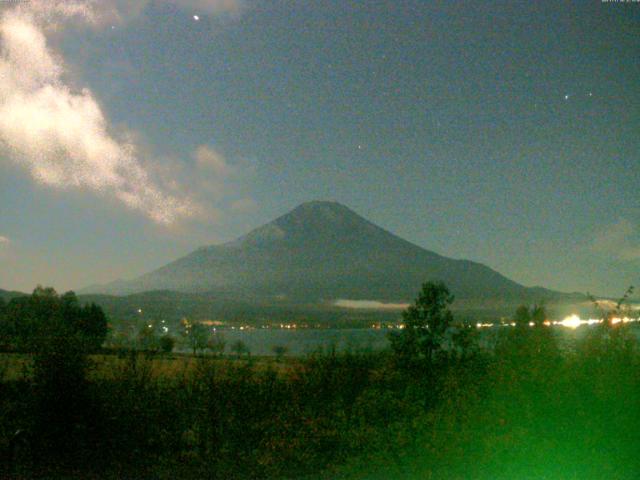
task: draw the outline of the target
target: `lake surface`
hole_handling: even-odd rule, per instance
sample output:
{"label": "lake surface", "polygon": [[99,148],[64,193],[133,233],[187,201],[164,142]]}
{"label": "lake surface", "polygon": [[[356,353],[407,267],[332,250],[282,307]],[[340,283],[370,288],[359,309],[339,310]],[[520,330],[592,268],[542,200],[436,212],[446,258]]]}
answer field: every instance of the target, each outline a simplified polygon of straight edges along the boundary
{"label": "lake surface", "polygon": [[386,337],[387,330],[364,329],[259,329],[241,331],[237,330],[224,330],[221,334],[227,343],[226,353],[231,353],[230,346],[239,339],[246,344],[253,355],[273,355],[273,346],[285,346],[288,355],[304,355],[320,350],[327,351],[335,347],[336,351],[361,350],[382,350],[388,347],[389,343]]}
{"label": "lake surface", "polygon": [[[233,343],[240,340],[246,344],[253,355],[273,355],[273,349],[276,345],[286,347],[288,355],[304,355],[321,350],[328,351],[334,348],[338,351],[359,351],[368,350],[379,351],[390,347],[387,335],[390,329],[260,329],[240,330],[223,330],[217,335],[222,335],[227,343],[226,354],[232,353],[230,348]],[[570,347],[573,342],[583,337],[593,326],[584,326],[574,329],[553,325],[552,329],[562,347]],[[507,327],[497,326],[480,330],[478,342],[482,348],[492,348],[500,332]],[[640,341],[640,328],[636,324],[631,329]]]}

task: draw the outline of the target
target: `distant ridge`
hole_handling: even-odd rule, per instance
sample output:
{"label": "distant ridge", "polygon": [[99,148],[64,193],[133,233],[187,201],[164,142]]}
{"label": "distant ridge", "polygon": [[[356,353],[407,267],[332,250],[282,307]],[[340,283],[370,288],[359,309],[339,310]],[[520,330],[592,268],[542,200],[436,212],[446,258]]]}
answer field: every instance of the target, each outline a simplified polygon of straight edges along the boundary
{"label": "distant ridge", "polygon": [[361,299],[391,302],[407,302],[412,300],[425,280],[440,280],[445,282],[459,299],[505,299],[540,300],[561,297],[565,295],[539,287],[527,288],[505,277],[491,268],[473,261],[447,258],[413,244],[372,223],[338,202],[312,201],[298,206],[288,213],[228,243],[203,247],[156,270],[130,281],[118,281],[108,285],[88,288],[81,292],[120,295],[156,290],[164,290],[192,293],[212,292],[218,295],[238,295],[250,298],[274,298],[305,302],[325,302],[337,299]]}
{"label": "distant ridge", "polygon": [[15,291],[9,291],[1,289],[0,290],[0,298],[1,298],[6,302],[7,302],[14,298],[22,296],[25,296],[26,294],[21,292]]}

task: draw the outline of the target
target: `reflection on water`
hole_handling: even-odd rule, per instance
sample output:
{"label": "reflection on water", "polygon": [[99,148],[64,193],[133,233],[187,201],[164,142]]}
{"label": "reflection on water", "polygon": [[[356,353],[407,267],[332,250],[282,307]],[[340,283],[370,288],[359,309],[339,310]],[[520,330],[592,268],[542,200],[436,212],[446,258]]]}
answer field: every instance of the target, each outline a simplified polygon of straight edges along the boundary
{"label": "reflection on water", "polygon": [[302,355],[321,350],[327,351],[334,348],[338,351],[384,350],[388,345],[388,341],[386,337],[386,330],[369,329],[254,329],[241,331],[237,330],[226,330],[222,333],[229,346],[238,340],[242,340],[254,355],[273,355],[272,347],[279,346],[285,347],[289,355]]}
{"label": "reflection on water", "polygon": [[[277,346],[285,347],[288,355],[305,355],[319,350],[328,351],[334,348],[338,351],[376,351],[383,350],[390,345],[386,334],[391,330],[385,329],[244,329],[218,331],[218,335],[222,335],[227,343],[227,353],[229,353],[229,346],[240,339],[246,344],[253,355],[274,355],[273,348]],[[568,345],[574,340],[581,338],[593,325],[601,323],[601,320],[583,320],[574,316],[552,323],[546,328],[552,328],[561,344]],[[479,329],[479,343],[482,348],[493,348],[500,332],[512,324],[483,324]],[[613,324],[638,322],[638,319],[614,319]],[[640,328],[634,325],[633,331],[640,340]]]}

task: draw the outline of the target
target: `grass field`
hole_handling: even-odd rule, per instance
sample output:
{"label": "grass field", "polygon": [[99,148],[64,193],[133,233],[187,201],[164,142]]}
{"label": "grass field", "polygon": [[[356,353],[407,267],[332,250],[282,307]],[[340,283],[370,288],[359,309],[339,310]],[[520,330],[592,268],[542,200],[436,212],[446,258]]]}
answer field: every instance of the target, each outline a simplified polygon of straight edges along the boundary
{"label": "grass field", "polygon": [[[150,378],[156,380],[166,379],[187,378],[193,375],[204,358],[188,354],[150,354],[136,353],[136,362],[139,368],[143,369]],[[273,356],[255,356],[238,358],[230,355],[223,357],[206,356],[206,361],[214,364],[222,371],[248,365],[257,372],[270,370],[284,376],[302,365],[299,359],[292,357],[286,357],[279,359]],[[131,366],[131,354],[112,354],[97,354],[88,356],[89,366],[87,378],[92,381],[113,380],[122,375],[125,370]],[[1,353],[0,358],[0,382],[10,382],[24,380],[30,381],[33,376],[34,356],[30,354],[8,353]]]}
{"label": "grass field", "polygon": [[[558,350],[551,337],[525,339],[509,338],[493,353],[479,352],[463,358],[447,356],[432,365],[401,365],[388,353],[314,355],[306,358],[216,358],[184,355],[129,356],[91,355],[85,376],[70,369],[42,369],[32,356],[0,355],[3,379],[0,385],[0,445],[3,478],[20,475],[24,478],[202,478],[401,479],[558,480],[597,479],[636,480],[640,467],[640,357],[632,336],[619,335],[587,338],[572,351]],[[19,450],[14,449],[16,431],[26,432]]]}

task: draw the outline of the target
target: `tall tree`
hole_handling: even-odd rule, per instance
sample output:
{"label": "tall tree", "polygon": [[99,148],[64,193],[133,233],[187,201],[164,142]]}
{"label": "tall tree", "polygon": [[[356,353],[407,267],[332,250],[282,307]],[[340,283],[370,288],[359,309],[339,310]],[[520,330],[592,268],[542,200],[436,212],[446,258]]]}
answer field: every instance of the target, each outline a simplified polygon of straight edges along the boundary
{"label": "tall tree", "polygon": [[207,347],[208,342],[209,338],[209,332],[206,326],[200,323],[195,323],[191,325],[191,326],[187,334],[188,343],[192,349],[194,355],[196,355]]}
{"label": "tall tree", "polygon": [[56,335],[77,336],[86,349],[95,350],[99,348],[106,338],[108,326],[106,317],[102,309],[94,304],[81,307],[74,292],[68,292],[59,296],[54,289],[38,286],[34,291],[31,296],[15,298],[7,304],[3,332],[17,348],[25,350],[38,350],[46,339]]}
{"label": "tall tree", "polygon": [[513,319],[516,324],[516,326],[521,327],[528,327],[531,320],[531,313],[527,305],[520,305],[515,311]]}
{"label": "tall tree", "polygon": [[544,323],[547,318],[547,313],[545,308],[543,304],[534,304],[531,308],[530,314],[532,323],[533,322],[536,327],[541,327]]}
{"label": "tall tree", "polygon": [[88,347],[93,350],[99,349],[106,337],[108,332],[108,323],[107,318],[102,308],[93,303],[85,305],[79,313],[78,320],[77,329],[84,338]]}
{"label": "tall tree", "polygon": [[455,298],[443,282],[429,282],[423,284],[420,292],[414,304],[410,306],[403,312],[404,328],[398,333],[393,333],[390,338],[392,348],[397,355],[408,360],[424,359],[429,365],[433,360],[435,355],[442,347],[446,331],[452,323],[453,317],[449,307]]}

